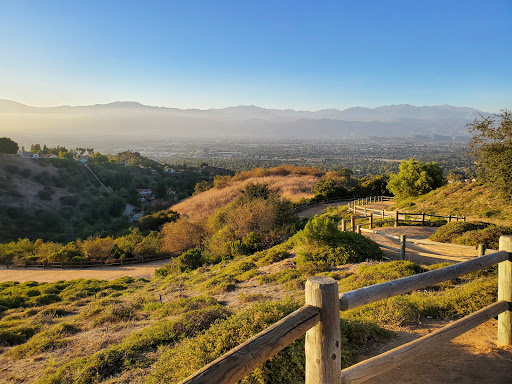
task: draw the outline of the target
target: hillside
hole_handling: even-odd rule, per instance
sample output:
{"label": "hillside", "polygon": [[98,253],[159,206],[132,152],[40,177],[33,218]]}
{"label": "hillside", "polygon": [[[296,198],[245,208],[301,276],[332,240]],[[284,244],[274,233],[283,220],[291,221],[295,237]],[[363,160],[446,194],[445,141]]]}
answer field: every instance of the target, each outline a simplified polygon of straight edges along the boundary
{"label": "hillside", "polygon": [[[68,158],[40,159],[36,160],[12,155],[0,155],[0,243],[14,241],[19,238],[38,239],[49,241],[66,242],[91,236],[109,236],[125,233],[132,223],[126,212],[134,210],[148,212],[168,207],[177,201],[191,195],[197,182],[212,179],[216,174],[229,175],[231,171],[210,167],[191,167],[178,171],[168,172],[164,165],[145,158],[136,152],[127,151],[111,157],[97,153],[87,159],[87,165],[108,189],[103,188],[91,172],[79,162]],[[151,202],[141,202],[141,197],[136,189],[152,189]]]}
{"label": "hillside", "polygon": [[467,216],[468,220],[477,220],[499,224],[508,225],[512,225],[512,204],[498,195],[487,186],[478,182],[474,182],[469,184],[449,184],[420,197],[408,199],[398,203],[394,206],[401,211],[413,213],[420,213],[424,212],[433,214]]}
{"label": "hillside", "polygon": [[269,188],[279,190],[279,196],[290,200],[294,202],[304,198],[310,198],[315,195],[311,192],[313,186],[318,182],[319,177],[312,175],[287,175],[283,176],[275,176],[255,177],[244,180],[229,180],[226,185],[210,189],[198,195],[193,196],[173,206],[172,210],[188,216],[192,219],[197,219],[212,214],[215,210],[224,206],[236,199],[241,195],[241,190],[249,184],[267,184]]}
{"label": "hillside", "polygon": [[[282,169],[256,170],[231,177],[217,177],[213,183],[217,187],[198,194],[185,202],[198,212],[195,219],[182,217],[163,226],[162,233],[152,232],[145,237],[136,232],[116,239],[97,240],[76,241],[72,246],[85,257],[98,252],[108,259],[119,257],[119,250],[136,240],[141,253],[152,247],[187,250],[157,270],[151,279],[122,277],[112,281],[90,280],[66,280],[67,270],[62,270],[62,278],[52,283],[26,282],[0,282],[0,381],[43,384],[72,383],[176,383],[203,366],[298,308],[304,301],[304,283],[310,275],[325,275],[336,279],[342,292],[438,268],[443,265],[421,266],[408,261],[382,262],[382,252],[374,242],[354,232],[338,232],[336,218],[332,211],[301,225],[291,205],[283,196],[298,199],[307,195],[320,176],[318,170]],[[496,271],[491,269],[402,296],[392,298],[341,313],[340,325],[343,335],[341,363],[345,367],[357,361],[359,354],[369,353],[376,345],[392,338],[396,329],[402,334],[405,327],[415,327],[432,318],[444,320],[460,318],[496,300]],[[304,341],[303,337],[254,371],[244,382],[269,384],[281,377],[283,383],[302,383],[304,376]],[[68,244],[57,251],[64,253],[71,250]],[[258,180],[268,182],[267,186],[255,184]],[[278,186],[282,186],[282,192],[272,191]]]}

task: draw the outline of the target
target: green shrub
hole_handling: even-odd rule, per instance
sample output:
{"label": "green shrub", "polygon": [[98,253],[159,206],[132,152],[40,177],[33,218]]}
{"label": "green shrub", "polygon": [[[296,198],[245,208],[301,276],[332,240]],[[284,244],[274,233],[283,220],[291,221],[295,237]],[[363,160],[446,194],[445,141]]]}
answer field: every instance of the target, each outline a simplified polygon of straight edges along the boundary
{"label": "green shrub", "polygon": [[195,248],[186,251],[181,254],[178,258],[178,269],[182,272],[188,272],[195,269],[201,267],[204,261],[201,252],[200,248]]}
{"label": "green shrub", "polygon": [[0,346],[12,346],[24,343],[37,332],[35,327],[19,327],[17,328],[12,328],[5,330],[0,330]]}
{"label": "green shrub", "polygon": [[[297,260],[297,269],[314,273],[321,271],[330,266],[334,266],[352,263],[356,263],[368,260],[381,260],[383,254],[378,245],[372,241],[359,234],[351,232],[341,232],[337,231],[320,236],[323,240],[320,241],[308,240],[311,236],[306,233],[302,239],[302,246],[297,247],[297,252],[299,256]],[[315,263],[318,268],[313,267]]]}
{"label": "green shrub", "polygon": [[43,352],[64,347],[69,343],[69,339],[66,339],[66,336],[69,336],[79,332],[79,328],[74,325],[67,323],[60,323],[44,331],[37,334],[24,344],[18,345],[7,352],[8,355],[17,358],[36,355]]}
{"label": "green shrub", "polygon": [[434,234],[428,238],[433,241],[443,242],[447,242],[449,243],[463,234],[468,231],[472,231],[481,229],[485,228],[490,224],[482,222],[475,221],[473,222],[452,222],[444,225],[439,228]]}
{"label": "green shrub", "polygon": [[483,244],[490,249],[498,249],[499,245],[499,237],[503,235],[508,235],[512,234],[512,228],[476,221],[478,222],[455,222],[449,223],[439,228],[429,239],[435,241],[453,243],[472,246],[476,246],[479,244]]}

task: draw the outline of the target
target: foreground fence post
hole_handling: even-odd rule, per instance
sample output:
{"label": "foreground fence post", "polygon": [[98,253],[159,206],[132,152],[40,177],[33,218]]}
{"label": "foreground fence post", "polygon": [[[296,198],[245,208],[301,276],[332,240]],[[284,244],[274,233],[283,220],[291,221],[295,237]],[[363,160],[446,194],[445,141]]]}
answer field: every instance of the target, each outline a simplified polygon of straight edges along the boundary
{"label": "foreground fence post", "polygon": [[486,248],[484,244],[478,244],[478,257],[484,256],[486,251]]}
{"label": "foreground fence post", "polygon": [[406,235],[400,235],[400,260],[405,260],[406,248]]}
{"label": "foreground fence post", "polygon": [[511,312],[512,293],[512,236],[501,236],[499,240],[499,250],[501,250],[509,252],[509,259],[498,264],[498,301],[503,300],[509,302],[509,310],[498,315],[498,325],[497,346],[508,346],[512,345],[512,310]]}
{"label": "foreground fence post", "polygon": [[305,384],[341,384],[341,363],[339,301],[338,284],[334,279],[323,276],[315,276],[307,279],[305,290],[305,304],[314,306],[320,308],[320,322],[312,328],[306,332],[305,349],[306,360],[305,371]]}
{"label": "foreground fence post", "polygon": [[347,228],[346,221],[345,219],[341,219],[341,231],[344,232],[345,232]]}
{"label": "foreground fence post", "polygon": [[373,229],[373,213],[371,213],[370,216],[369,221],[369,225],[370,229]]}

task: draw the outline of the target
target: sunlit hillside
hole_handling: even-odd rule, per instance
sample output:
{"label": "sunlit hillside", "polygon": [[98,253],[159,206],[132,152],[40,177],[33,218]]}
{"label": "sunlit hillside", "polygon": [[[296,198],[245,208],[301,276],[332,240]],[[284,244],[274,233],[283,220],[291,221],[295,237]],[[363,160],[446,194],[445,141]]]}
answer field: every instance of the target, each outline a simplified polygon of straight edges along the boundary
{"label": "sunlit hillside", "polygon": [[494,192],[487,186],[480,183],[475,183],[467,184],[461,183],[459,184],[450,184],[435,190],[425,195],[415,198],[408,199],[397,204],[398,210],[409,212],[422,212],[449,215],[467,216],[469,220],[480,220],[493,223],[508,224],[512,223],[512,204]]}
{"label": "sunlit hillside", "polygon": [[300,175],[292,174],[284,176],[274,176],[254,177],[243,180],[230,180],[225,186],[213,188],[209,190],[194,196],[173,206],[172,209],[182,214],[186,214],[192,219],[194,219],[212,214],[217,209],[227,204],[240,196],[242,188],[251,183],[256,184],[266,184],[272,189],[278,189],[280,196],[295,201],[305,198],[310,198],[315,195],[310,191],[317,182],[320,176],[310,175]]}

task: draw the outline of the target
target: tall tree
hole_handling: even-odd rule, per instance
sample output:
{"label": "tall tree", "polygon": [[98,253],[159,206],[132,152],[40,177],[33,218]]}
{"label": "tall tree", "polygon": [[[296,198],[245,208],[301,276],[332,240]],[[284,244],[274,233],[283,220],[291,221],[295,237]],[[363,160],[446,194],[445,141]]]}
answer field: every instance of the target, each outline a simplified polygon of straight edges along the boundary
{"label": "tall tree", "polygon": [[469,132],[473,135],[470,145],[471,152],[477,158],[478,172],[478,177],[484,182],[490,185],[507,198],[512,198],[512,111],[508,110],[502,110],[500,114],[494,114],[487,117],[481,116],[472,123],[467,125]]}
{"label": "tall tree", "polygon": [[0,138],[0,153],[11,154],[15,154],[18,152],[18,148],[19,148],[18,144],[9,138],[5,137],[1,137],[3,138]]}
{"label": "tall tree", "polygon": [[400,163],[398,174],[390,174],[389,181],[387,187],[394,195],[400,198],[415,197],[426,193],[440,187],[445,184],[445,180],[443,170],[437,163],[421,163],[413,157],[408,160],[405,160]]}

